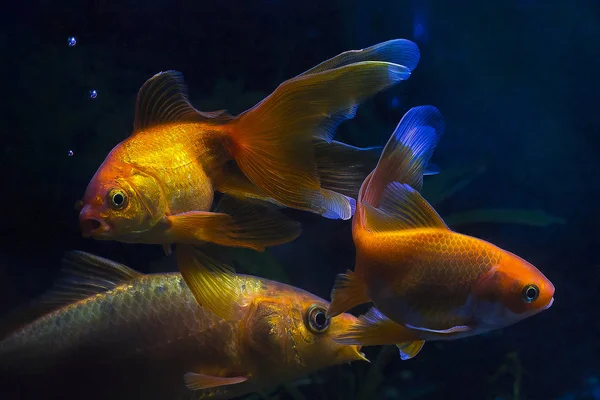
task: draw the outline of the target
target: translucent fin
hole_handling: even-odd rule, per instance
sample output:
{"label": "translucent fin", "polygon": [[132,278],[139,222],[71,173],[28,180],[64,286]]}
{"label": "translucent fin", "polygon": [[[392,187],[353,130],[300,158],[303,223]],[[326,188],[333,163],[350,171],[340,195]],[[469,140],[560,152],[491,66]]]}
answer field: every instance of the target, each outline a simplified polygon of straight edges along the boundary
{"label": "translucent fin", "polygon": [[345,274],[339,274],[336,278],[331,295],[332,300],[327,311],[327,316],[332,317],[336,316],[354,307],[371,301],[367,293],[367,288],[360,275],[357,275],[354,271],[347,270]]}
{"label": "translucent fin", "polygon": [[408,78],[411,74],[407,67],[383,62],[362,62],[285,81],[269,96],[253,108],[241,114],[230,125],[232,140],[232,153],[240,168],[249,179],[269,196],[289,207],[321,214],[343,210],[341,218],[351,213],[351,205],[347,198],[340,196],[334,200],[337,204],[333,204],[322,193],[312,144],[313,138],[331,138],[331,125],[326,120],[348,110],[378,92]]}
{"label": "translucent fin", "polygon": [[222,243],[231,241],[230,234],[232,223],[232,219],[228,214],[221,213],[198,211],[192,211],[173,215],[167,217],[167,221],[170,226],[166,233],[173,243],[199,244],[208,243]]}
{"label": "translucent fin", "polygon": [[301,227],[299,223],[285,216],[274,207],[266,203],[251,202],[224,195],[218,204],[214,212],[188,212],[167,217],[171,226],[168,233],[173,242],[191,244],[213,243],[224,246],[250,248],[259,251],[263,251],[265,247],[278,245],[292,241],[300,235]]}
{"label": "translucent fin", "polygon": [[243,173],[235,162],[231,161],[223,168],[223,171],[216,184],[217,190],[222,193],[231,195],[235,197],[242,197],[264,201],[271,203],[280,207],[285,207],[284,205],[269,196],[263,191],[251,182]]}
{"label": "translucent fin", "polygon": [[386,231],[404,229],[427,228],[449,229],[441,218],[437,213],[421,195],[418,191],[406,184],[401,184],[397,182],[393,182],[387,186],[381,198],[379,210],[367,204],[363,204],[364,212],[364,225],[366,229],[372,232],[379,231]]}
{"label": "translucent fin", "polygon": [[355,63],[366,61],[376,61],[389,62],[407,67],[411,71],[415,69],[420,59],[420,52],[418,47],[414,42],[404,39],[394,39],[360,50],[352,50],[344,52],[323,62],[299,75],[302,76],[317,73]]}
{"label": "translucent fin", "polygon": [[241,241],[247,245],[238,247],[249,247],[261,251],[266,247],[279,245],[290,242],[297,238],[302,232],[300,223],[288,217],[279,211],[276,205],[250,199],[244,199],[232,196],[224,195],[217,204],[215,211],[225,213],[231,217],[233,222],[232,236],[235,241]]}
{"label": "translucent fin", "polygon": [[433,163],[430,162],[425,168],[423,175],[426,176],[435,175],[439,174],[441,170],[439,166],[437,164]]}
{"label": "translucent fin", "polygon": [[222,386],[238,384],[246,381],[249,379],[246,377],[222,377],[200,374],[189,372],[184,375],[184,380],[185,384],[189,389],[194,390],[198,390]]}
{"label": "translucent fin", "polygon": [[434,106],[419,106],[411,109],[404,115],[385,147],[378,164],[368,185],[360,201],[368,203],[377,208],[379,207],[379,200],[386,186],[395,181],[404,184],[408,184],[417,191],[421,191],[424,170],[445,128],[445,124],[439,111]]}
{"label": "translucent fin", "polygon": [[413,329],[421,331],[442,334],[449,334],[465,332],[472,330],[472,328],[468,326],[456,326],[446,329],[440,330],[430,329],[422,327],[413,326],[413,325],[406,324],[404,325],[408,328]]}
{"label": "translucent fin", "polygon": [[402,343],[396,345],[399,350],[399,353],[402,360],[407,360],[412,358],[416,356],[422,349],[425,341],[415,341]]}
{"label": "translucent fin", "polygon": [[338,336],[333,338],[334,342],[347,345],[374,346],[377,345],[387,345],[417,341],[422,341],[414,332],[405,328],[386,317],[377,308],[371,308],[367,313],[359,317],[358,322],[354,323],[347,331]]}
{"label": "translucent fin", "polygon": [[134,133],[153,126],[178,121],[186,121],[205,122],[224,123],[234,118],[224,110],[209,112],[201,112],[195,109],[189,102],[187,94],[187,89],[180,71],[169,71],[161,72],[148,79],[140,89],[137,96],[134,123]]}
{"label": "translucent fin", "polygon": [[110,290],[119,285],[131,280],[139,278],[144,275],[122,264],[81,251],[68,251],[63,257],[60,275],[54,284],[52,289],[38,298],[19,308],[3,318],[0,327],[0,339],[12,331],[64,306],[103,292]]}
{"label": "translucent fin", "polygon": [[314,145],[318,172],[322,187],[345,195],[357,199],[360,187],[365,179],[377,164],[381,151],[381,147],[359,148],[335,141],[328,142],[324,140],[315,140]]}
{"label": "translucent fin", "polygon": [[239,318],[236,306],[239,299],[239,294],[235,284],[235,274],[232,266],[226,264],[219,260],[205,248],[196,249],[192,246],[178,244],[175,251],[179,270],[187,285],[201,307],[226,320],[231,321]]}
{"label": "translucent fin", "polygon": [[66,253],[62,261],[61,277],[56,281],[51,293],[48,294],[44,302],[48,304],[53,303],[60,306],[67,304],[110,290],[119,285],[144,275],[122,264],[88,253],[80,251],[71,251]]}

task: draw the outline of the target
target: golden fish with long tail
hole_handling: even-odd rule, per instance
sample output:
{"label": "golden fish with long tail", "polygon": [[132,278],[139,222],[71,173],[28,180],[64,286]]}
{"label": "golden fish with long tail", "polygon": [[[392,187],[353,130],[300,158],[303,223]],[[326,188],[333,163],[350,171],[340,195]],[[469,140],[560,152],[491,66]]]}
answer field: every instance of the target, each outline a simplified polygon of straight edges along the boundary
{"label": "golden fish with long tail", "polygon": [[65,257],[65,277],[57,282],[56,289],[43,299],[34,310],[41,314],[31,322],[16,329],[0,342],[1,398],[86,398],[178,399],[183,398],[228,398],[274,386],[324,367],[364,359],[357,346],[340,345],[332,341],[331,336],[345,331],[357,318],[347,314],[331,319],[325,317],[326,301],[303,290],[281,283],[244,275],[235,275],[229,283],[236,288],[235,295],[228,300],[235,303],[236,319],[227,322],[199,306],[178,273],[144,275],[120,264],[82,252],[70,252]]}
{"label": "golden fish with long tail", "polygon": [[[420,57],[418,47],[411,41],[399,39],[386,42],[358,51],[346,51],[283,83],[270,95],[250,109],[234,117],[224,111],[202,112],[194,109],[188,100],[186,87],[180,72],[170,71],[157,74],[142,85],[137,98],[133,134],[114,148],[108,155],[88,185],[82,201],[79,218],[83,235],[97,239],[135,243],[162,244],[167,250],[172,243],[200,244],[208,243],[259,250],[293,240],[301,233],[299,225],[265,204],[240,200],[249,198],[267,200],[278,205],[316,213],[332,219],[349,219],[354,212],[355,200],[346,194],[355,192],[359,185],[352,167],[361,162],[356,157],[360,150],[331,140],[341,122],[354,116],[358,104],[379,92],[409,78]],[[231,195],[213,209],[215,191]]]}

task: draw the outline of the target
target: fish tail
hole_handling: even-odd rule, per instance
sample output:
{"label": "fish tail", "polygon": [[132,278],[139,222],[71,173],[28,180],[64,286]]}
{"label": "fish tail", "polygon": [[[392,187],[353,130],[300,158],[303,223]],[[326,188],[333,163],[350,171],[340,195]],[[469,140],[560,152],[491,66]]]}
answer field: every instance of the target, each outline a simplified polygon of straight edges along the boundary
{"label": "fish tail", "polygon": [[332,300],[327,311],[327,316],[332,317],[336,316],[354,307],[364,303],[370,302],[371,300],[367,293],[367,288],[362,276],[353,271],[347,270],[345,274],[339,274],[336,278],[331,295]]}
{"label": "fish tail", "polygon": [[330,142],[337,127],[341,122],[354,116],[357,105],[378,92],[408,78],[411,72],[408,67],[390,62],[376,61],[366,61],[343,65],[339,67],[296,77],[283,83],[270,95],[251,109],[238,116],[228,126],[231,139],[231,153],[241,169],[251,182],[263,190],[265,194],[288,207],[308,211],[334,219],[350,219],[354,211],[353,202],[350,197],[323,187],[319,175],[313,144],[313,139],[323,139]]}

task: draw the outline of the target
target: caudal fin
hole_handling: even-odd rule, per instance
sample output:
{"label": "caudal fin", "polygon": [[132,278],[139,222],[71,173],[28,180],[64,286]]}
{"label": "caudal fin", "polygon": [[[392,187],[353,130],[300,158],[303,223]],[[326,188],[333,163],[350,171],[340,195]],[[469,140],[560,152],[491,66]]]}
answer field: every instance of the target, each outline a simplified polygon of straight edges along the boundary
{"label": "caudal fin", "polygon": [[[340,121],[353,117],[357,106],[367,98],[409,77],[411,73],[410,67],[395,62],[400,60],[414,67],[418,58],[418,51],[414,52],[415,44],[408,41],[391,41],[374,53],[383,61],[363,61],[364,56],[335,57],[327,64],[282,83],[273,93],[251,109],[241,114],[228,125],[232,141],[232,154],[245,175],[268,196],[289,207],[312,212],[331,218],[349,219],[353,213],[353,199],[321,186],[312,140],[319,138],[330,142]],[[407,49],[409,57],[401,51]]]}

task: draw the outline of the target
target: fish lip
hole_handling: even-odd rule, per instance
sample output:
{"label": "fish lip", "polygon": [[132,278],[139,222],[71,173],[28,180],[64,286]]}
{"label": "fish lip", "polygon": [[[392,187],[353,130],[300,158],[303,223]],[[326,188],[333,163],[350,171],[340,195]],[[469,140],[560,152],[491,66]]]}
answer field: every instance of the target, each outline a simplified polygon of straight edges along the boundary
{"label": "fish lip", "polygon": [[543,309],[543,310],[547,310],[548,309],[553,305],[554,301],[554,297],[552,297],[549,302],[548,305],[546,305]]}
{"label": "fish lip", "polygon": [[[110,226],[101,218],[87,216],[80,220],[80,228],[82,232],[82,236],[86,238],[93,237],[97,238],[102,236],[110,230]],[[95,228],[89,229],[91,225],[97,226]]]}

